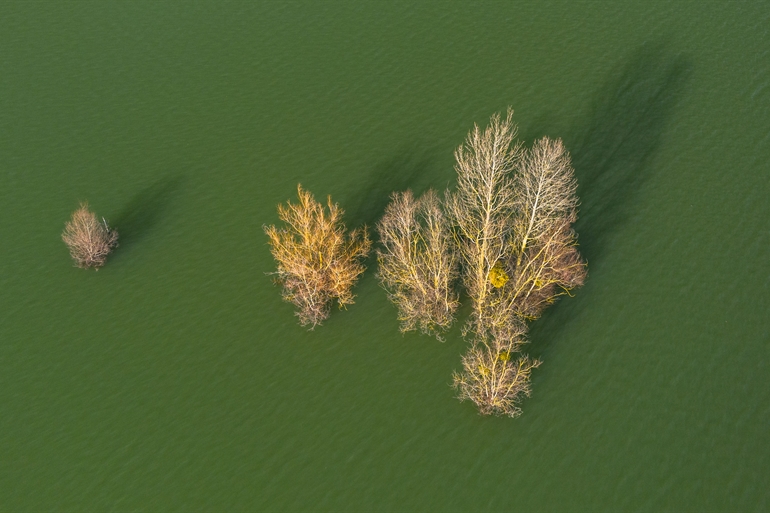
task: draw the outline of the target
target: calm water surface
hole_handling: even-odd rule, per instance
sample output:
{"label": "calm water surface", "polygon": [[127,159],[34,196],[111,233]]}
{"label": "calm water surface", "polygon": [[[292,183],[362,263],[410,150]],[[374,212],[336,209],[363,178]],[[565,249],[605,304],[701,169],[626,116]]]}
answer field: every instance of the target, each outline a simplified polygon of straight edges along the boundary
{"label": "calm water surface", "polygon": [[[768,510],[770,504],[770,3],[559,2],[472,4],[444,1],[419,3],[233,2],[4,2],[0,13],[0,511],[151,511],[200,510],[469,511]],[[356,289],[357,303],[312,333],[301,329],[266,273],[274,267],[261,225],[276,222],[275,205],[292,197],[297,183],[343,204],[349,226],[377,221],[392,190],[454,187],[453,152],[471,126],[512,104],[523,140],[561,136],[573,154],[582,202],[578,232],[591,271],[587,285],[533,324],[529,352],[543,360],[520,419],[479,417],[471,404],[458,402],[448,384],[466,346],[456,327],[443,344],[419,335],[400,336],[395,312],[369,270]],[[86,200],[121,233],[121,246],[98,274],[73,268],[59,234],[78,200]]]}

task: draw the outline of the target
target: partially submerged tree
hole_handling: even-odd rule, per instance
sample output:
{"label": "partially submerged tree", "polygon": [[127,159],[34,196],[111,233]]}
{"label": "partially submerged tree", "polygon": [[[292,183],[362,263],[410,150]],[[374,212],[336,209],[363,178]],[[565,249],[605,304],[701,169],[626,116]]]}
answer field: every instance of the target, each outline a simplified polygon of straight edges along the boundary
{"label": "partially submerged tree", "polygon": [[576,194],[577,184],[569,155],[561,140],[553,140],[545,137],[535,142],[515,174],[514,183],[518,194],[513,222],[513,249],[507,263],[514,278],[507,290],[508,302],[517,315],[530,319],[538,317],[544,308],[553,302],[555,298],[583,284],[586,276],[586,266],[577,250],[577,236],[571,226],[577,219],[578,198]]}
{"label": "partially submerged tree", "polygon": [[86,202],[80,204],[79,208],[73,213],[70,221],[66,222],[62,238],[67,246],[76,265],[81,268],[88,268],[95,267],[97,271],[105,262],[108,255],[118,244],[118,235],[117,231],[110,229],[105,219],[97,220],[95,213],[89,210]]}
{"label": "partially submerged tree", "polygon": [[538,317],[544,308],[559,296],[582,284],[586,275],[586,268],[576,248],[576,235],[570,226],[577,218],[576,183],[569,156],[560,140],[540,139],[526,152],[514,139],[516,130],[510,109],[504,120],[495,114],[483,133],[476,125],[463,146],[456,151],[458,185],[448,204],[454,223],[463,263],[463,281],[473,304],[473,311],[464,332],[472,337],[472,346],[463,358],[463,371],[455,375],[454,382],[461,400],[469,399],[476,403],[480,412],[516,416],[521,412],[516,403],[520,397],[528,395],[530,371],[541,363],[520,353],[526,339],[526,321]]}
{"label": "partially submerged tree", "polygon": [[[577,237],[571,227],[577,218],[576,183],[569,156],[560,140],[540,139],[527,151],[515,139],[517,131],[510,108],[504,118],[495,113],[486,129],[475,127],[455,153],[458,188],[442,202],[433,190],[416,200],[410,190],[394,194],[377,228],[383,248],[378,250],[378,277],[398,309],[402,332],[417,329],[439,337],[452,323],[460,301],[453,284],[459,274],[472,303],[472,312],[462,331],[471,344],[462,361],[462,370],[452,375],[460,400],[473,400],[482,414],[517,416],[521,413],[518,402],[530,393],[530,373],[541,364],[523,353],[528,322],[538,317],[556,298],[583,284],[587,269],[577,250]],[[365,268],[361,262],[371,248],[365,227],[346,236],[341,209],[328,198],[328,212],[298,185],[299,204],[278,205],[279,217],[288,225],[284,228],[265,227],[278,266],[277,281],[283,285],[283,297],[297,306],[300,323],[314,327],[327,318],[334,298],[341,307],[353,302],[352,286]]]}
{"label": "partially submerged tree", "polygon": [[377,227],[383,248],[377,250],[379,266],[378,276],[390,299],[397,307],[402,332],[419,329],[423,332],[437,337],[452,324],[455,312],[459,304],[458,295],[453,286],[458,271],[457,267],[458,259],[448,220],[444,213],[438,196],[432,189],[416,200],[410,190],[392,194],[392,199]]}
{"label": "partially submerged tree", "polygon": [[[495,305],[499,303],[499,286],[507,281],[502,265],[511,253],[511,220],[516,202],[516,193],[511,173],[519,163],[522,155],[521,144],[515,141],[517,128],[512,121],[513,112],[509,109],[505,118],[501,119],[498,114],[492,116],[489,127],[482,131],[477,125],[469,134],[465,143],[456,150],[457,190],[448,197],[447,207],[454,225],[463,265],[462,279],[473,306],[472,313],[464,330],[465,334],[472,334],[475,339],[482,341],[497,333],[501,334],[508,328],[515,332],[516,325],[506,326],[507,314],[497,319]],[[514,338],[510,333],[506,338]]]}
{"label": "partially submerged tree", "polygon": [[352,287],[365,268],[362,262],[372,246],[366,228],[357,229],[348,234],[342,219],[343,212],[339,205],[327,199],[327,210],[298,184],[298,204],[278,205],[279,218],[286,223],[286,227],[265,226],[264,229],[269,238],[272,253],[278,264],[275,274],[278,282],[283,286],[283,298],[298,308],[297,314],[301,325],[310,325],[312,329],[328,317],[331,304],[335,298],[340,308],[353,303]]}
{"label": "partially submerged tree", "polygon": [[453,375],[453,386],[459,391],[459,400],[470,400],[476,404],[481,414],[507,415],[513,417],[518,416],[521,412],[518,402],[524,397],[529,396],[531,391],[530,380],[532,370],[540,365],[541,361],[530,359],[527,355],[515,355],[520,342],[494,340],[490,343],[474,344],[462,358],[463,371]]}

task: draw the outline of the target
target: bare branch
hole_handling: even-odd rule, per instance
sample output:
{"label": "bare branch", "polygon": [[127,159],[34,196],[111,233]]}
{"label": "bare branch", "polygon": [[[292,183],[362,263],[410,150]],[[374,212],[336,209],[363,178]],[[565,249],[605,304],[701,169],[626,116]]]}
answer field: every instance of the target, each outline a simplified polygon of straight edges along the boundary
{"label": "bare branch", "polygon": [[559,296],[583,284],[586,276],[586,267],[577,250],[577,237],[571,226],[577,218],[578,199],[576,195],[577,184],[569,155],[560,140],[551,140],[546,137],[537,141],[526,155],[516,173],[514,181],[517,190],[516,213],[513,219],[513,251],[507,261],[513,278],[507,290],[506,304],[519,315],[531,319],[536,317]]}

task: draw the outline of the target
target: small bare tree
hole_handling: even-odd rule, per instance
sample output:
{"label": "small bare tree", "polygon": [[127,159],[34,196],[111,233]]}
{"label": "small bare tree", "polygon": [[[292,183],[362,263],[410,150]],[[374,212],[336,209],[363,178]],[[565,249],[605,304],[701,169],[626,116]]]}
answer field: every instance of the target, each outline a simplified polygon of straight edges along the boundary
{"label": "small bare tree", "polygon": [[104,264],[108,255],[118,244],[118,235],[117,231],[110,229],[105,219],[99,222],[96,217],[95,213],[89,210],[88,204],[84,202],[72,215],[71,220],[66,223],[62,238],[67,246],[76,265],[81,268],[96,268],[96,270]]}
{"label": "small bare tree", "polygon": [[529,396],[531,389],[530,383],[531,371],[542,363],[519,353],[520,341],[501,341],[496,339],[488,343],[474,344],[462,358],[463,371],[453,375],[453,385],[459,392],[458,398],[462,401],[469,400],[475,403],[481,414],[505,415],[513,417],[520,416],[521,410],[517,403],[524,397]]}
{"label": "small bare tree", "polygon": [[327,199],[328,211],[307,192],[298,185],[299,204],[278,205],[279,218],[286,223],[286,227],[265,226],[264,229],[269,238],[272,253],[278,264],[275,274],[279,283],[283,285],[283,298],[298,308],[297,315],[302,326],[310,324],[312,329],[328,317],[331,304],[335,298],[340,308],[354,302],[351,289],[365,268],[362,262],[372,246],[366,228],[358,229],[348,234],[342,219],[343,212],[339,205]]}
{"label": "small bare tree", "polygon": [[458,260],[448,221],[444,214],[439,196],[432,189],[416,201],[411,191],[392,194],[392,199],[377,227],[383,248],[377,250],[379,266],[378,276],[390,299],[398,308],[401,331],[405,332],[419,328],[424,333],[434,335],[441,340],[441,335],[453,322],[455,312],[459,304],[458,295],[452,286],[458,274],[457,266]]}

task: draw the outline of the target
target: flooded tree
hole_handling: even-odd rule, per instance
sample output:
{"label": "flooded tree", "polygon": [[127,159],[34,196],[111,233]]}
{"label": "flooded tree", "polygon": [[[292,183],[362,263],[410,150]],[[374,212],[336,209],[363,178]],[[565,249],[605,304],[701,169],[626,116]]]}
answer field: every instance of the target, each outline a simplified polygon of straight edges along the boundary
{"label": "flooded tree", "polygon": [[507,260],[512,248],[512,218],[516,204],[516,194],[512,174],[522,157],[521,144],[515,141],[517,128],[512,121],[513,113],[510,109],[503,120],[497,113],[491,119],[490,124],[483,132],[477,125],[468,135],[465,143],[455,151],[457,178],[457,188],[448,198],[447,206],[455,229],[459,252],[462,258],[462,280],[473,307],[471,315],[464,329],[465,334],[472,334],[475,339],[482,341],[492,334],[493,329],[498,335],[505,331],[507,323],[513,323],[510,329],[516,328],[514,320],[507,321],[509,316],[507,311],[496,307],[500,289],[492,283],[491,276],[499,284],[504,275],[499,271],[501,264]]}
{"label": "flooded tree", "polygon": [[509,306],[518,315],[531,320],[537,318],[545,307],[553,303],[555,298],[583,285],[586,275],[586,266],[577,250],[577,236],[571,226],[577,219],[578,198],[576,194],[577,184],[569,155],[561,140],[553,140],[545,137],[535,142],[514,174],[514,184],[517,194],[512,225],[513,248],[505,263],[513,279],[505,290]]}
{"label": "flooded tree", "polygon": [[402,332],[419,329],[424,333],[434,335],[438,338],[453,323],[455,311],[459,305],[458,295],[453,285],[458,273],[458,258],[449,223],[438,195],[432,189],[416,200],[410,190],[392,194],[392,200],[377,226],[382,248],[377,250],[379,267],[378,276],[390,299],[397,307]]}
{"label": "flooded tree", "polygon": [[96,268],[96,270],[104,264],[108,255],[118,244],[118,235],[117,231],[110,229],[104,217],[100,223],[94,212],[90,211],[87,203],[81,203],[78,209],[73,213],[70,221],[66,222],[62,235],[62,239],[68,247],[71,255],[76,265],[81,268]]}
{"label": "flooded tree", "polygon": [[276,281],[283,286],[283,298],[297,307],[297,315],[302,326],[309,325],[313,329],[329,316],[331,304],[335,299],[340,308],[353,303],[352,287],[365,268],[362,262],[369,252],[371,243],[365,227],[348,233],[342,220],[343,210],[328,197],[326,209],[298,184],[298,204],[278,205],[279,218],[285,223],[285,227],[265,226],[264,230],[268,236],[272,254],[277,262]]}
{"label": "flooded tree", "polygon": [[[532,370],[540,365],[540,361],[518,353],[522,340],[491,339],[485,343],[473,344],[462,358],[463,371],[453,373],[453,385],[458,391],[458,399],[469,400],[475,403],[481,414],[505,415],[514,417],[522,413],[518,403],[522,398],[530,395],[531,390],[530,379]],[[520,336],[525,336],[523,331]]]}

